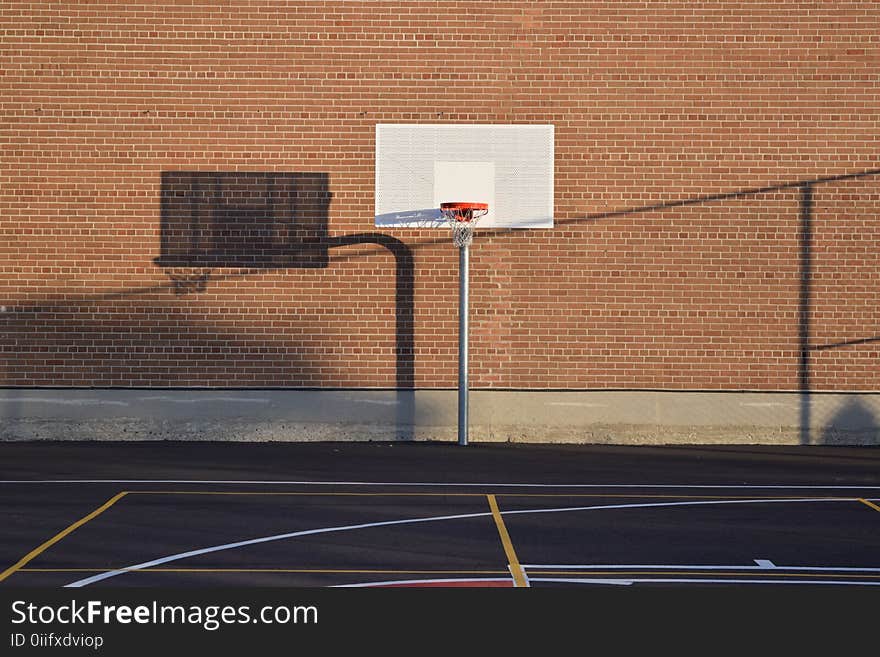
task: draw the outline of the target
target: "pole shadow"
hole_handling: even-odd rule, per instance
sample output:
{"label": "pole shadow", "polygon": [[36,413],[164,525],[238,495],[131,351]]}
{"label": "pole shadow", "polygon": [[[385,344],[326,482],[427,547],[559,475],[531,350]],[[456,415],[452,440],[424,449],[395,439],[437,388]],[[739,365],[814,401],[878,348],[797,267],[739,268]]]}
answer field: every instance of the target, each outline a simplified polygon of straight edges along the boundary
{"label": "pole shadow", "polygon": [[868,406],[857,398],[852,398],[834,415],[824,427],[819,438],[819,444],[826,445],[880,445],[880,422]]}
{"label": "pole shadow", "polygon": [[800,229],[799,240],[800,268],[798,318],[799,359],[798,382],[800,403],[799,416],[799,441],[801,445],[811,444],[811,394],[810,349],[811,293],[813,270],[813,183],[804,183],[800,188]]}

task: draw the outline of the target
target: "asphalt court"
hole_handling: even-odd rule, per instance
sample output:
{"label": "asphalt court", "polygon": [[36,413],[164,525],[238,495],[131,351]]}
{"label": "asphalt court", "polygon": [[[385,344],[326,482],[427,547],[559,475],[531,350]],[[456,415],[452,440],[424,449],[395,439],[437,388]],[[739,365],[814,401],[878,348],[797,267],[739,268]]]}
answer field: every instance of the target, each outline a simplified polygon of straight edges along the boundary
{"label": "asphalt court", "polygon": [[[160,444],[145,462],[143,448],[107,445],[104,453],[68,446],[0,446],[15,476],[4,475],[0,484],[0,518],[5,529],[0,554],[0,586],[76,587],[349,586],[674,586],[678,587],[775,585],[880,586],[880,487],[877,449],[695,450],[502,447],[408,445],[404,446],[254,446],[249,463],[247,447],[199,446],[205,457],[185,465],[171,459],[179,447]],[[642,465],[624,480],[619,475],[627,463]],[[88,459],[98,453],[105,457],[99,465]]]}

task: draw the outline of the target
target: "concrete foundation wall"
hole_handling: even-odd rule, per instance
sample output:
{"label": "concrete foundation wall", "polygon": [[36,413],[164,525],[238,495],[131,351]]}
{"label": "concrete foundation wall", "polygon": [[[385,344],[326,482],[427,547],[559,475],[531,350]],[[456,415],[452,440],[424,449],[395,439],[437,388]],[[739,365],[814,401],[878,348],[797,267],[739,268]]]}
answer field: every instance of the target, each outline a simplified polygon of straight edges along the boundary
{"label": "concrete foundation wall", "polygon": [[[419,440],[456,441],[457,431],[457,399],[455,390],[160,390],[0,389],[0,440],[209,440],[232,441],[388,441]],[[607,391],[504,391],[476,390],[470,394],[470,442],[642,444],[749,444],[782,445],[811,444],[880,445],[880,393],[808,393]]]}

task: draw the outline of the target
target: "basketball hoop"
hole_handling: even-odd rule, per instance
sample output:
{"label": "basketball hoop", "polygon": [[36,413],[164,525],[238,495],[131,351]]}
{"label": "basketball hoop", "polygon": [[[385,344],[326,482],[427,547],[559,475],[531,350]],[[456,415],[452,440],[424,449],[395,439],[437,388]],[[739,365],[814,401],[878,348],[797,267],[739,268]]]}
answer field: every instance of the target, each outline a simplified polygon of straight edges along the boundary
{"label": "basketball hoop", "polygon": [[488,213],[488,204],[484,203],[464,202],[449,202],[441,204],[440,209],[442,214],[452,229],[454,245],[461,248],[471,245],[475,228],[478,220]]}

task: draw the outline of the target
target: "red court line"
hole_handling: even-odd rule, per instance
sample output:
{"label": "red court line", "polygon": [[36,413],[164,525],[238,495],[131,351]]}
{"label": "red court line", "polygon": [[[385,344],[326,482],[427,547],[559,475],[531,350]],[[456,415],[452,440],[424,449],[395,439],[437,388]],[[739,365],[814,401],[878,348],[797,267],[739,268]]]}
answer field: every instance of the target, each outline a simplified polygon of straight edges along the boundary
{"label": "red court line", "polygon": [[381,582],[360,584],[355,586],[366,588],[485,588],[489,587],[496,588],[514,588],[513,580],[507,579],[447,579],[445,580],[414,580],[387,582]]}

